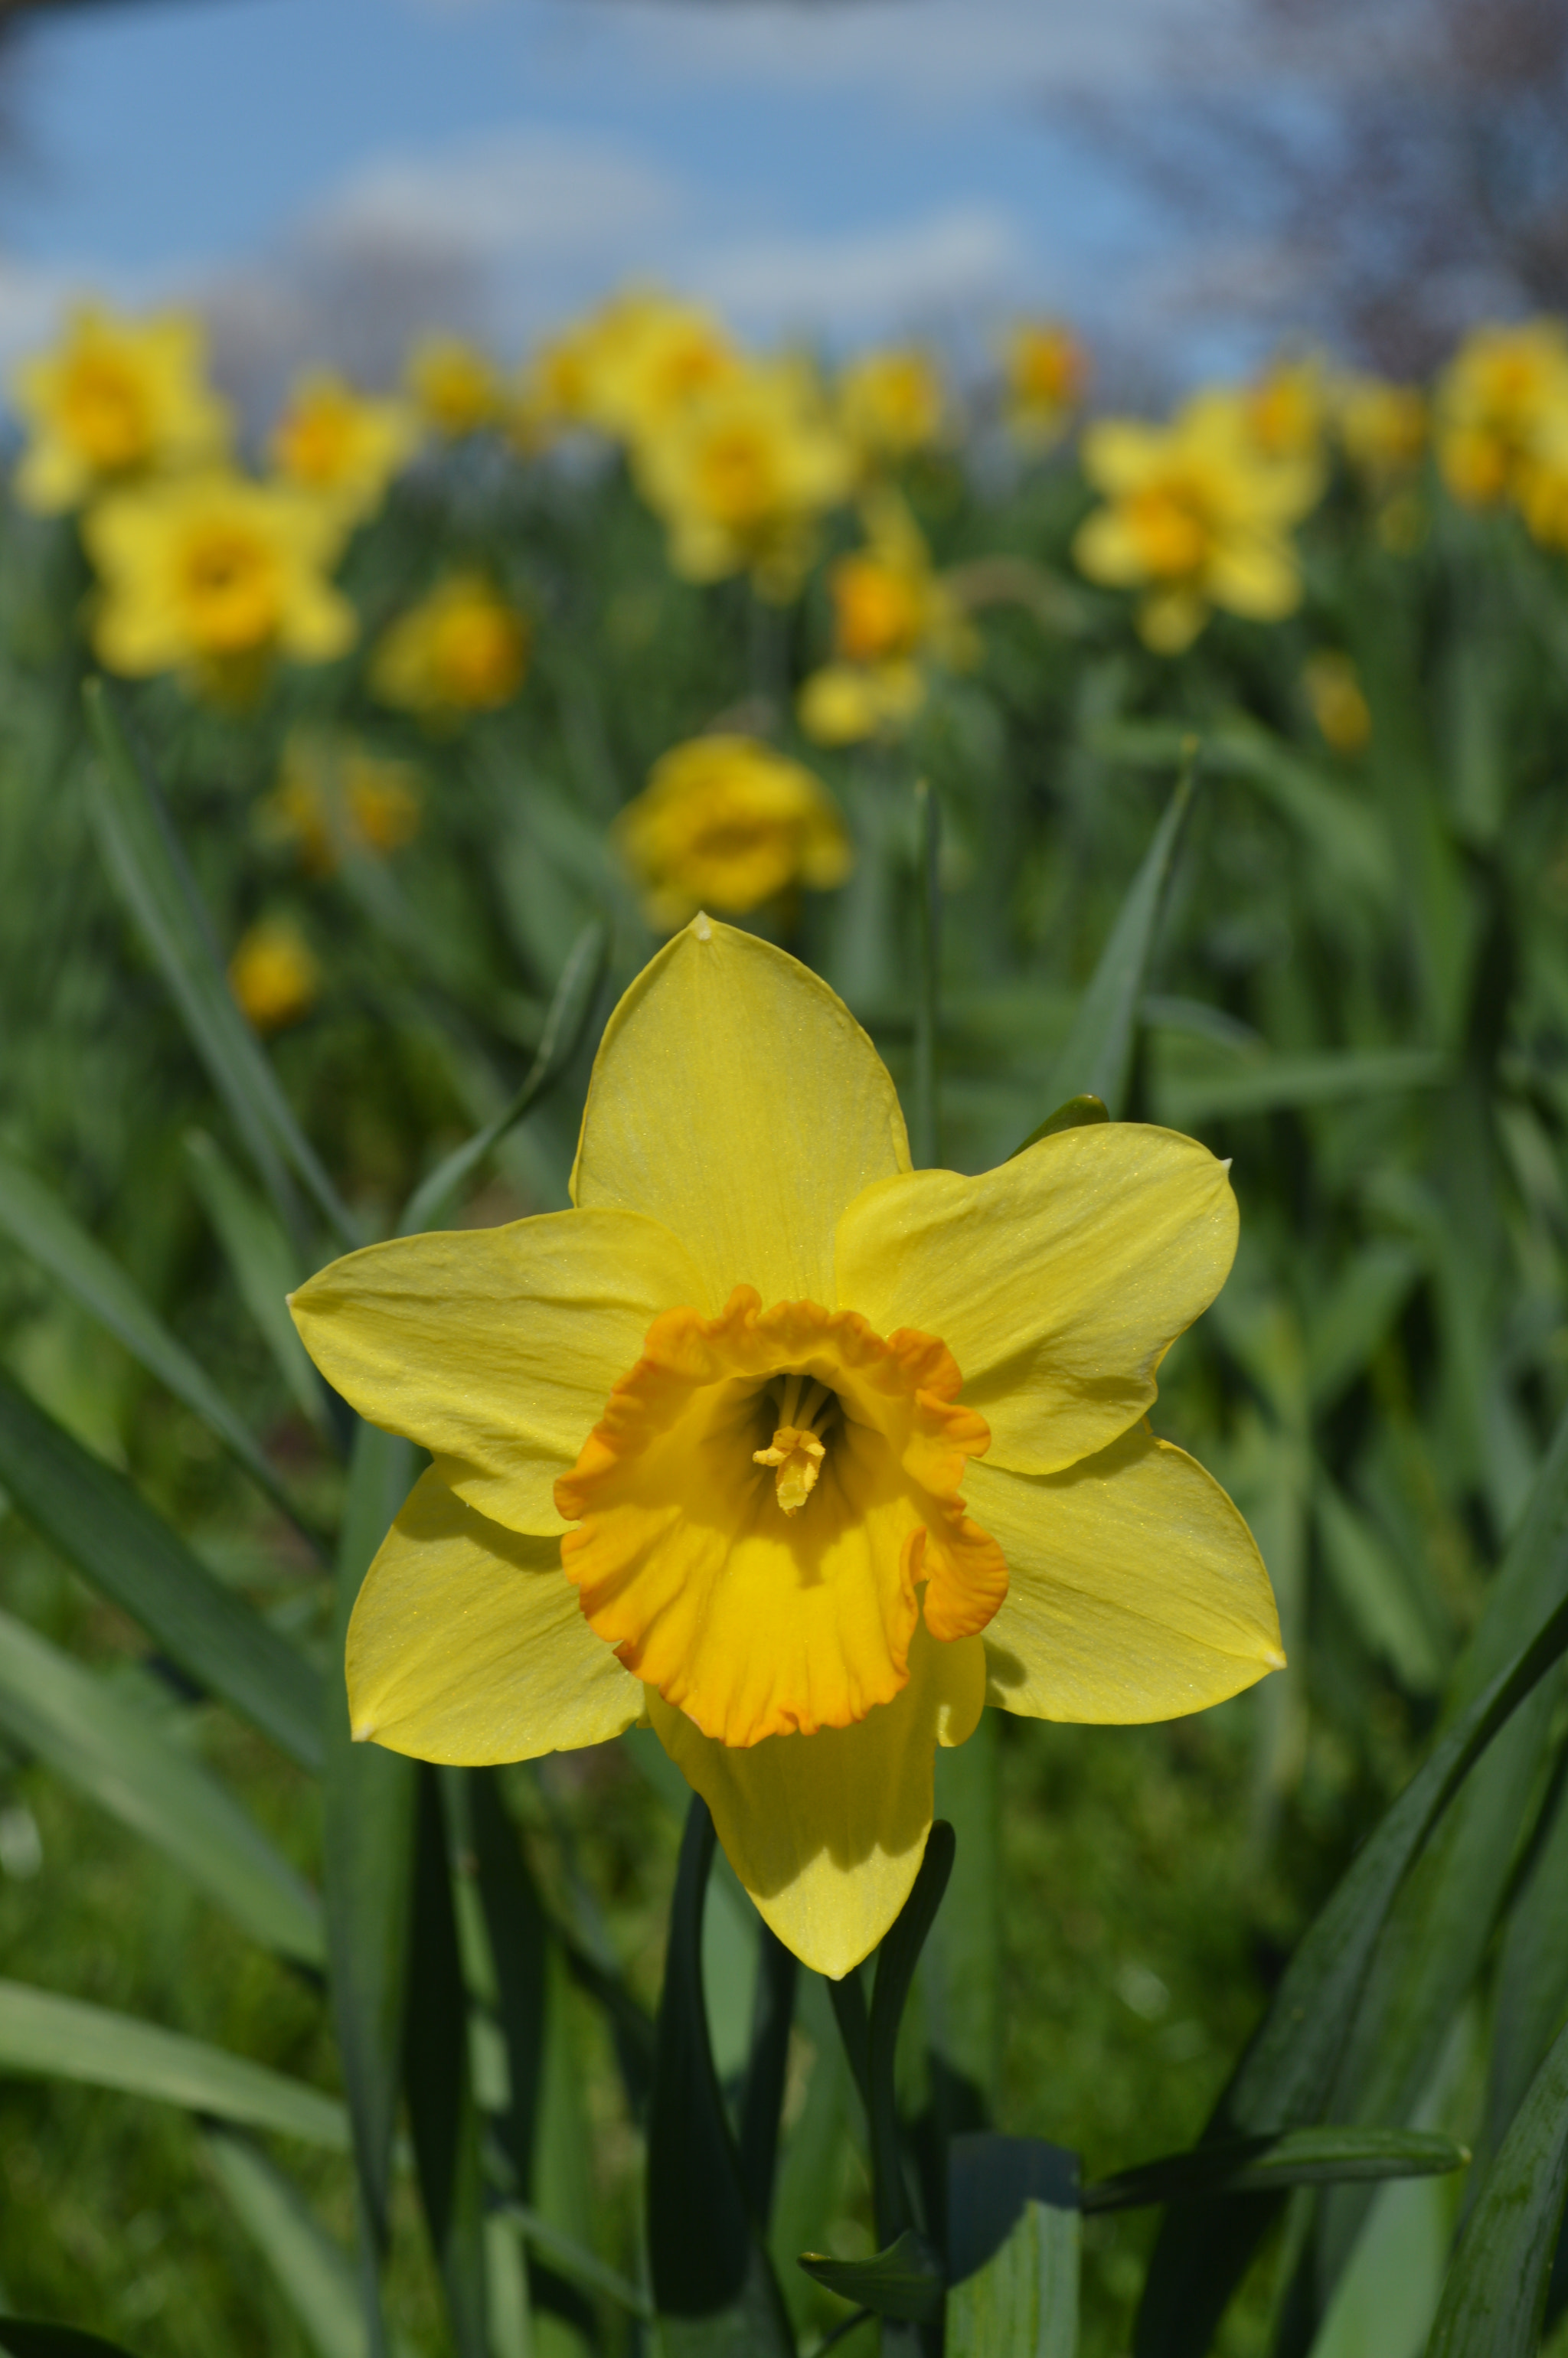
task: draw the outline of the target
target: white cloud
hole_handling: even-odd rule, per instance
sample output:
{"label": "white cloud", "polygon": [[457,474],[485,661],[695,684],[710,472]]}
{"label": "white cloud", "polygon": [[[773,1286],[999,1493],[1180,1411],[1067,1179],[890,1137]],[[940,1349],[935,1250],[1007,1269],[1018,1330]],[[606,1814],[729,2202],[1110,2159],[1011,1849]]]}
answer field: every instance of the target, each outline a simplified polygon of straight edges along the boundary
{"label": "white cloud", "polygon": [[839,0],[839,5],[809,5],[790,0],[567,0],[575,16],[589,17],[604,47],[638,49],[648,74],[665,81],[752,83],[767,89],[861,90],[940,107],[1009,100],[1025,102],[1077,86],[1121,86],[1179,78],[1195,40],[1203,45],[1205,71],[1213,72],[1217,52],[1239,55],[1233,35],[1243,24],[1238,0],[1097,0],[1094,6],[1051,5],[1049,0]]}
{"label": "white cloud", "polygon": [[682,279],[753,332],[861,336],[972,313],[1017,296],[1028,278],[1028,246],[1015,221],[994,206],[970,203],[955,206],[918,221],[824,235],[761,239],[689,254]]}
{"label": "white cloud", "polygon": [[684,191],[665,169],[600,135],[524,128],[446,149],[373,159],[311,216],[308,233],[316,243],[454,246],[512,263],[526,258],[566,264],[617,245],[644,245],[669,235],[685,209]]}

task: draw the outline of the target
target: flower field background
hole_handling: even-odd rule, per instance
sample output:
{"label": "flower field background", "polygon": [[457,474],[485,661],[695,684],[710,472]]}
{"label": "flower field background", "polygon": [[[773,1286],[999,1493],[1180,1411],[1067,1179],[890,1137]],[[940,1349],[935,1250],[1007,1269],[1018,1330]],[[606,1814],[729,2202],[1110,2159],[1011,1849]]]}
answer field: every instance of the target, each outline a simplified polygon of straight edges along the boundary
{"label": "flower field background", "polygon": [[[87,2328],[143,2358],[373,2351],[362,2264],[384,2212],[387,2349],[488,2358],[651,2348],[642,2180],[662,1971],[687,1789],[649,1733],[501,1770],[395,1777],[334,1733],[346,1611],[411,1465],[324,1389],[294,1335],[284,1293],[359,1241],[563,1207],[593,1046],[615,995],[699,908],[754,929],[813,967],[859,1015],[900,1086],[920,1163],[989,1170],[1072,1098],[1188,1133],[1231,1161],[1242,1245],[1226,1292],[1167,1361],[1153,1424],[1217,1474],[1252,1524],[1278,1598],[1290,1668],[1201,1717],[1134,1729],[987,1718],[937,1771],[957,1863],[915,1979],[896,2065],[912,2174],[940,2241],[939,2141],[986,2125],[1078,2153],[1088,2184],[1193,2146],[1228,2085],[1224,2134],[1408,2129],[1418,2143],[1293,2161],[1169,2210],[1085,2203],[1077,2331],[1016,2346],[1100,2353],[1508,2352],[1567,2347],[1568,2261],[1555,2262],[1568,2152],[1568,1829],[1556,1611],[1568,1590],[1568,337],[1551,320],[1476,332],[1430,388],[1355,378],[1304,352],[1153,423],[1092,414],[1091,358],[1054,322],[1019,326],[987,380],[957,387],[925,352],[752,353],[696,307],[634,290],[553,338],[516,371],[443,341],[417,348],[395,395],[304,373],[282,417],[246,434],[209,384],[194,324],[82,311],[14,380],[18,439],[0,544],[0,2308]],[[792,2028],[768,2030],[754,1914],[721,1868],[700,1935],[718,2079],[738,2107],[756,2020],[779,2060],[783,2126],[768,2241],[803,2353],[881,2296],[802,2274],[799,2252],[862,2258],[876,2247],[871,2147],[823,1981],[803,1974]],[[1478,1750],[1479,1700],[1545,1628],[1493,1743]],[[841,2346],[913,2351],[932,2328],[870,2318]],[[666,2326],[665,2349],[784,2348]]]}

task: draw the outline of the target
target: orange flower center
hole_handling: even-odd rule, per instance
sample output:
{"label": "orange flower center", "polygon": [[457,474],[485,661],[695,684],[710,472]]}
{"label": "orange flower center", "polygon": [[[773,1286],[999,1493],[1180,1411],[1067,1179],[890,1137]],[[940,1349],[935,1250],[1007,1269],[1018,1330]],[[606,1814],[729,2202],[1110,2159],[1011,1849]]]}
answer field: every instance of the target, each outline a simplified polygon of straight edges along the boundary
{"label": "orange flower center", "polygon": [[1125,504],[1125,518],[1141,560],[1150,574],[1162,579],[1184,578],[1199,571],[1208,548],[1209,533],[1197,500],[1184,485],[1157,484],[1131,493]]}
{"label": "orange flower center", "polygon": [[261,536],[238,525],[215,521],[192,531],[179,552],[178,561],[178,590],[191,641],[206,654],[223,655],[246,652],[265,645],[276,634],[283,596],[276,553]]}
{"label": "orange flower center", "polygon": [[556,1485],[558,1510],[579,1527],[564,1537],[561,1558],[589,1621],[630,1670],[717,1741],[741,1747],[778,1734],[853,1724],[903,1688],[916,1620],[944,1641],[983,1629],[1007,1594],[1007,1569],[997,1543],[968,1519],[957,1491],[967,1460],[989,1446],[984,1420],[957,1403],[962,1377],[945,1344],[909,1329],[881,1338],[858,1314],[797,1301],[762,1311],[756,1290],[741,1285],[712,1320],[687,1307],[663,1314],[649,1329],[641,1360],[616,1386],[572,1473]]}
{"label": "orange flower center", "polygon": [[918,645],[922,633],[923,611],[919,586],[907,575],[866,556],[849,556],[833,567],[829,586],[835,607],[835,637],[837,651],[843,659],[854,663],[871,664],[906,655]]}
{"label": "orange flower center", "polygon": [[451,608],[438,618],[432,647],[432,667],[440,701],[466,709],[489,709],[507,703],[522,683],[527,658],[527,630],[521,618],[500,604],[476,600]]}

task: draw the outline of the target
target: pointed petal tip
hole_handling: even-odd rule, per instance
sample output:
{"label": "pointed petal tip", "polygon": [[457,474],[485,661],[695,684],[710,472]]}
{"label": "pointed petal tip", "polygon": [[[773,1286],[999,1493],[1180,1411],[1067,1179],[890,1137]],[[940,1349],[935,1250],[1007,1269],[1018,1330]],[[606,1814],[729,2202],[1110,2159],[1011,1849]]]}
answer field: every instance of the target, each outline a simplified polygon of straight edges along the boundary
{"label": "pointed petal tip", "polygon": [[1282,1648],[1273,1648],[1266,1647],[1261,1650],[1262,1659],[1270,1670],[1274,1671],[1286,1669],[1288,1665],[1287,1657]]}
{"label": "pointed petal tip", "polygon": [[375,1723],[368,1719],[362,1719],[351,1725],[351,1740],[356,1743],[365,1743],[373,1740],[375,1733]]}
{"label": "pointed petal tip", "polygon": [[699,910],[690,921],[690,930],[698,941],[707,942],[712,938],[713,928],[712,922],[705,912]]}

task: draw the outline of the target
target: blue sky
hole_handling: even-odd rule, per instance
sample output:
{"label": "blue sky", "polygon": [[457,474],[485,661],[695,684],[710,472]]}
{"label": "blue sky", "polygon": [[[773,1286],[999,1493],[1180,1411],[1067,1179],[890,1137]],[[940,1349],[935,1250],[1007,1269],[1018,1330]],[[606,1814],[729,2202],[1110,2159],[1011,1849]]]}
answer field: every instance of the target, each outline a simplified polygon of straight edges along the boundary
{"label": "blue sky", "polygon": [[1217,0],[852,0],[834,8],[762,0],[135,0],[64,16],[30,35],[16,90],[29,155],[0,181],[0,346],[28,340],[64,291],[95,285],[132,300],[200,289],[257,346],[329,327],[344,279],[402,256],[416,283],[404,300],[483,308],[485,328],[506,346],[632,272],[711,295],[758,334],[804,330],[834,340],[924,327],[963,335],[1017,308],[1064,308],[1103,329],[1167,293],[1177,251],[1147,189],[1102,146],[1073,130],[1075,92],[1160,100],[1193,37],[1222,20]]}

